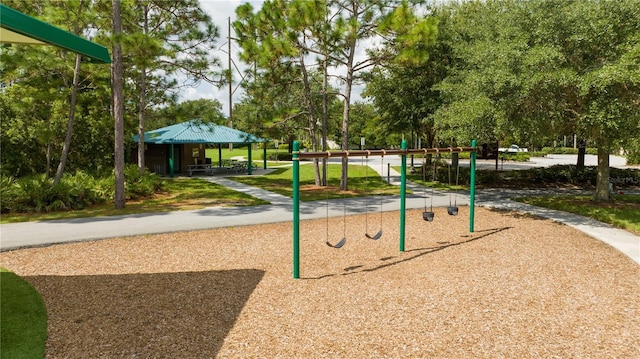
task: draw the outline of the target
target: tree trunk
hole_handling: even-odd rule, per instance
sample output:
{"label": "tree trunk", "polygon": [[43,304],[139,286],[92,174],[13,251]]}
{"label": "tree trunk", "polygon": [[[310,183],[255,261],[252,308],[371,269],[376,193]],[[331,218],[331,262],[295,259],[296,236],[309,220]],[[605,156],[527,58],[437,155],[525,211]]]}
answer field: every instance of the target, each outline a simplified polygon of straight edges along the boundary
{"label": "tree trunk", "polygon": [[[312,147],[312,151],[317,152],[317,140],[315,130],[315,125],[314,110],[312,98],[311,93],[311,87],[309,81],[307,70],[305,66],[304,57],[304,53],[300,51],[300,58],[301,68],[303,76],[304,92],[305,99],[307,107],[309,124],[309,133],[311,140]],[[321,183],[319,167],[319,163],[317,157],[314,160],[314,165],[315,185],[319,186]]]}
{"label": "tree trunk", "polygon": [[[355,49],[355,42],[354,40],[349,53],[349,58],[347,62],[346,76],[343,109],[342,138],[342,150],[347,152],[349,143],[349,136],[348,131],[350,115],[350,100],[353,82],[353,65]],[[340,189],[344,191],[348,190],[348,157],[342,157],[342,172],[340,184]]]}
{"label": "tree trunk", "polygon": [[66,134],[60,161],[56,173],[53,184],[54,188],[59,183],[63,174],[70,147],[72,135],[73,125],[75,117],[75,112],[77,100],[77,94],[79,79],[79,75],[81,63],[81,55],[76,53],[76,61],[75,63],[73,80],[70,98],[70,108]]}
{"label": "tree trunk", "polygon": [[138,166],[140,174],[144,174],[145,168],[145,150],[144,145],[145,123],[146,94],[146,69],[143,65],[141,69],[140,82],[139,96],[138,113],[138,137],[139,135],[138,144]]}
{"label": "tree trunk", "polygon": [[46,152],[45,151],[46,159],[46,178],[50,178],[51,174],[51,151],[52,153],[51,146],[51,141],[47,141]]}
{"label": "tree trunk", "polygon": [[123,70],[121,41],[120,36],[122,32],[122,28],[120,10],[120,0],[112,0],[113,32],[114,39],[113,42],[112,87],[114,126],[115,137],[114,144],[115,180],[115,191],[114,204],[116,209],[121,209],[125,207],[124,146],[124,120],[123,115],[124,111],[123,94]]}
{"label": "tree trunk", "polygon": [[595,198],[596,201],[606,201],[610,200],[609,183],[610,170],[609,163],[609,153],[608,146],[598,143],[598,159],[597,178]]}
{"label": "tree trunk", "polygon": [[[325,61],[323,61],[323,73],[322,96],[322,152],[327,151],[327,116],[328,118],[327,90],[328,86],[327,81],[327,60],[325,55]],[[327,159],[323,157],[322,160],[322,177],[321,181],[323,186],[327,186]]]}
{"label": "tree trunk", "polygon": [[[145,173],[145,149],[144,145],[145,123],[146,99],[146,82],[147,78],[146,73],[146,67],[143,59],[143,63],[140,67],[140,77],[138,107],[138,134],[139,138],[138,143],[138,168],[141,175]],[[143,30],[145,35],[149,35],[149,9],[147,4],[143,4],[143,12],[144,17]]]}
{"label": "tree trunk", "polygon": [[496,156],[495,165],[495,170],[498,171],[499,169],[499,159],[500,155],[498,150],[499,148],[499,141],[496,141],[496,148],[495,152]]}
{"label": "tree trunk", "polygon": [[[343,110],[342,138],[342,150],[347,152],[349,143],[348,129],[349,123],[350,101],[350,95],[352,83],[352,79],[351,78],[352,74],[348,71]],[[340,189],[344,191],[348,190],[348,157],[342,157],[342,171],[340,185]]]}
{"label": "tree trunk", "polygon": [[577,147],[578,147],[577,168],[579,170],[583,170],[585,166],[586,145],[586,141],[585,141],[581,139],[578,143]]}

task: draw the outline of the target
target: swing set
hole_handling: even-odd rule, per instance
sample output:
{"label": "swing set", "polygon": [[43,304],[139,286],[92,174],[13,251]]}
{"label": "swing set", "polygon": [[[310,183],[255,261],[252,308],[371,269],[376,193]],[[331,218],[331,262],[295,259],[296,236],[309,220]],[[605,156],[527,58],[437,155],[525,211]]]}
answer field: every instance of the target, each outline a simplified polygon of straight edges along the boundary
{"label": "swing set", "polygon": [[[400,253],[405,251],[406,194],[406,162],[408,154],[424,154],[423,163],[423,169],[426,169],[426,155],[429,154],[470,152],[470,171],[469,230],[472,234],[474,230],[475,179],[476,157],[476,140],[472,140],[471,147],[462,147],[407,149],[407,143],[403,139],[400,150],[361,150],[329,152],[300,152],[300,141],[294,141],[292,150],[293,172],[292,180],[293,200],[293,275],[295,279],[299,278],[300,209],[300,177],[299,160],[304,159],[361,156],[364,163],[364,157],[377,156],[382,157],[382,168],[384,168],[384,155],[401,155],[400,207]],[[457,199],[457,189],[452,199],[453,194],[449,193],[449,205],[447,209],[448,214],[454,216],[458,214]],[[382,237],[382,198],[381,196],[380,209],[380,230],[372,235],[368,233],[368,220],[366,219],[365,237],[376,240]],[[427,212],[426,197],[426,188],[424,193],[425,203],[423,217],[425,221],[430,222],[434,220],[433,203],[433,186],[431,192],[431,210]],[[346,235],[335,245],[330,243],[327,231],[327,239],[326,244],[334,248],[341,248],[346,242]],[[458,185],[459,171],[459,165],[456,169],[456,186]],[[432,180],[435,180],[436,168],[434,162]],[[451,184],[451,164],[449,164],[449,184]],[[368,190],[368,172],[365,172],[366,180],[366,190]],[[346,216],[346,209],[344,209],[343,217]],[[366,218],[368,218],[368,209],[366,209]],[[328,202],[327,204],[327,219],[328,217]],[[368,198],[366,204],[368,208]],[[343,232],[345,226],[343,223]]]}

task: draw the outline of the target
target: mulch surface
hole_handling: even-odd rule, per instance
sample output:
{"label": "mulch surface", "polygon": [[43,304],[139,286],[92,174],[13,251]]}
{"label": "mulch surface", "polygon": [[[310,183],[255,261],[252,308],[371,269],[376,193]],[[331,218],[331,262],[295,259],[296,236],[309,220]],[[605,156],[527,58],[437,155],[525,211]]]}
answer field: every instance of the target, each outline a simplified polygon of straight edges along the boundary
{"label": "mulch surface", "polygon": [[[301,279],[292,279],[292,224],[282,223],[121,238],[26,249],[0,253],[0,264],[25,278],[43,295],[49,317],[46,358],[509,358],[640,358],[640,266],[613,248],[564,225],[523,214],[476,208],[475,233],[468,233],[468,208],[461,206],[459,217],[447,216],[446,209],[437,208],[434,222],[423,222],[420,211],[407,211],[406,251],[399,252],[399,212],[385,213],[381,224],[377,215],[368,215],[369,233],[384,232],[378,241],[365,238],[364,215],[335,218],[306,221],[301,222]],[[329,248],[324,241],[338,242],[345,233],[348,241],[342,249]]]}

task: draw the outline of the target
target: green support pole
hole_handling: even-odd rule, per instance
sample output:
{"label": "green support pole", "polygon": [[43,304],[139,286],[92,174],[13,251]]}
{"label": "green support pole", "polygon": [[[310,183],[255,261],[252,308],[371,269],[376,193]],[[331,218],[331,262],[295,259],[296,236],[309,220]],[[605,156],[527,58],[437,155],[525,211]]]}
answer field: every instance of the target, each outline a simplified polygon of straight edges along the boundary
{"label": "green support pole", "polygon": [[[471,152],[470,159],[470,200],[469,204],[470,208],[470,219],[469,230],[472,234],[474,231],[474,223],[475,201],[475,189],[476,161],[477,153],[475,152]],[[471,143],[471,147],[476,148],[476,141],[474,138]]]}
{"label": "green support pole", "polygon": [[[402,154],[401,167],[401,176],[400,199],[400,252],[405,252],[405,230],[406,212],[405,214],[406,206],[406,164],[407,158],[406,154]],[[406,140],[403,139],[401,145],[401,150],[407,150],[407,145]]]}
{"label": "green support pole", "polygon": [[218,166],[221,167],[223,166],[222,157],[222,148],[221,144],[218,144],[218,155],[219,157]]}
{"label": "green support pole", "polygon": [[170,168],[170,178],[173,178],[174,176],[174,147],[173,142],[170,146],[169,166]]}
{"label": "green support pole", "polygon": [[292,154],[293,170],[293,183],[292,187],[293,195],[293,268],[293,279],[299,279],[299,231],[300,233],[299,224],[300,217],[299,210],[299,151],[300,145],[299,141],[294,141],[293,144]]}
{"label": "green support pole", "polygon": [[267,169],[267,141],[263,142],[263,169]]}
{"label": "green support pole", "polygon": [[249,143],[248,150],[248,175],[252,175],[253,164],[252,161],[252,147],[253,143]]}

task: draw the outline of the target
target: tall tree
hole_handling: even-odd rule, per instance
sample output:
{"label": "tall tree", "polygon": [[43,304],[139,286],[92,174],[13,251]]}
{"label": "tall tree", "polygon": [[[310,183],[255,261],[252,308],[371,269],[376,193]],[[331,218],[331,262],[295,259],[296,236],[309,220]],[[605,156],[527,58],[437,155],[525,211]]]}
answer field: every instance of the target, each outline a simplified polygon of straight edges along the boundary
{"label": "tall tree", "polygon": [[[309,78],[305,74],[306,57],[312,54],[319,59],[315,62],[323,67],[330,66],[334,69],[333,77],[338,78],[343,87],[339,94],[343,98],[342,133],[342,148],[346,150],[349,145],[349,119],[353,86],[358,80],[358,74],[369,67],[376,65],[389,56],[387,52],[368,51],[363,58],[355,57],[361,50],[358,46],[364,42],[373,39],[378,39],[398,50],[395,55],[401,60],[412,61],[423,55],[421,43],[430,41],[435,33],[435,27],[428,21],[422,21],[413,15],[408,1],[356,0],[340,0],[294,1],[279,0],[265,2],[259,13],[254,15],[250,5],[238,8],[237,12],[239,20],[235,26],[240,36],[242,47],[249,58],[255,59],[259,56],[271,59],[270,65],[280,64],[283,58],[296,61],[302,82]],[[348,175],[347,159],[344,157],[341,181],[341,189],[348,189],[347,179]],[[316,120],[309,116],[309,131],[315,131]],[[311,97],[307,89],[305,100],[310,105]]]}
{"label": "tall tree", "polygon": [[112,84],[113,106],[114,129],[115,139],[114,143],[115,181],[115,191],[114,204],[116,209],[121,209],[125,207],[124,166],[124,115],[123,92],[123,61],[121,40],[122,28],[120,6],[120,0],[112,0],[112,12],[113,30],[112,55],[113,59],[112,66]]}
{"label": "tall tree", "polygon": [[[78,56],[66,50],[50,46],[2,45],[2,83],[7,90],[2,96],[25,92],[21,101],[12,101],[8,104],[16,109],[15,117],[3,118],[3,122],[8,128],[23,127],[23,131],[30,133],[35,137],[35,142],[23,143],[15,148],[33,147],[35,143],[44,149],[30,150],[29,161],[23,161],[17,173],[23,174],[41,172],[51,175],[54,161],[58,160],[54,183],[57,184],[65,170],[87,167],[69,159],[75,158],[71,145],[83,145],[87,142],[98,142],[103,139],[82,138],[73,133],[74,123],[80,118],[81,122],[89,109],[85,105],[84,98],[88,96],[87,88],[95,88],[99,82],[107,83],[108,79],[102,81],[96,77],[99,73],[106,74],[107,67],[103,65],[92,65],[84,66],[84,72],[80,74]],[[9,2],[9,5],[16,6],[18,10],[44,20],[70,32],[94,40],[97,28],[97,14],[90,0],[60,1]],[[45,154],[46,160],[37,165],[41,153]],[[12,137],[11,141],[20,141],[19,137]],[[96,113],[105,112],[106,106]],[[14,172],[10,166],[8,172]],[[77,103],[84,104],[78,108]],[[9,130],[7,134],[16,133]]]}
{"label": "tall tree", "polygon": [[440,86],[447,103],[437,113],[438,124],[445,124],[456,132],[459,138],[468,138],[472,133],[500,138],[508,135],[523,140],[540,138],[568,129],[595,143],[598,148],[598,181],[595,196],[598,200],[608,200],[608,153],[616,146],[640,135],[637,131],[640,92],[633,68],[637,69],[637,59],[632,56],[640,41],[640,24],[634,14],[640,13],[640,2],[576,1],[559,2],[547,0],[530,1],[494,0],[494,1],[453,4],[452,19],[454,33],[451,45],[457,58],[450,74]]}
{"label": "tall tree", "polygon": [[[53,186],[56,186],[62,178],[71,146],[71,142],[76,113],[76,108],[78,93],[80,79],[81,59],[81,54],[75,54],[75,62],[69,98],[69,112],[66,133],[59,164],[56,171]],[[80,0],[76,2],[65,2],[65,14],[73,14],[71,19],[69,19],[72,24],[71,32],[80,36],[86,25],[81,23],[81,16],[86,13],[90,12],[88,1]]]}
{"label": "tall tree", "polygon": [[[308,129],[312,150],[317,151],[316,121],[314,103],[312,97],[309,71],[306,57],[315,40],[311,35],[309,29],[322,20],[326,9],[324,1],[286,0],[265,1],[257,13],[253,13],[251,4],[247,4],[236,9],[238,19],[234,25],[244,51],[242,55],[245,61],[252,62],[261,68],[268,69],[270,73],[287,71],[292,68],[299,76],[293,81],[299,81],[302,85],[302,100],[305,105],[302,113],[308,118]],[[314,160],[316,186],[320,184],[318,161]]]}
{"label": "tall tree", "polygon": [[[171,100],[171,95],[184,86],[190,86],[203,81],[219,83],[214,77],[219,63],[218,59],[211,56],[218,36],[218,30],[209,17],[200,7],[199,0],[140,0],[130,5],[125,31],[127,35],[123,37],[123,50],[131,64],[131,74],[137,89],[137,110],[139,142],[138,147],[138,166],[141,172],[145,170],[144,159],[144,137],[147,108],[160,105]],[[180,83],[171,77],[180,74],[186,75],[186,82]]]}
{"label": "tall tree", "polygon": [[204,99],[199,99],[195,100],[189,100],[174,104],[152,111],[148,114],[149,122],[147,127],[151,130],[171,125],[176,123],[184,122],[195,119],[198,119],[205,123],[225,124],[226,119],[222,111],[222,105],[218,100]]}

